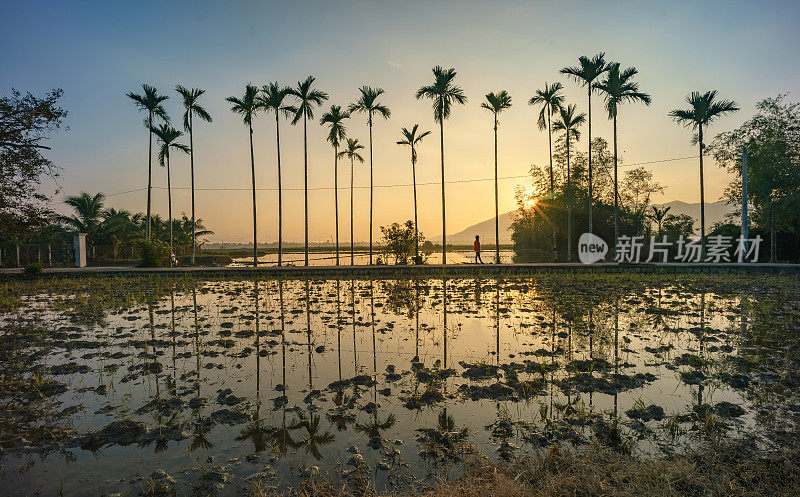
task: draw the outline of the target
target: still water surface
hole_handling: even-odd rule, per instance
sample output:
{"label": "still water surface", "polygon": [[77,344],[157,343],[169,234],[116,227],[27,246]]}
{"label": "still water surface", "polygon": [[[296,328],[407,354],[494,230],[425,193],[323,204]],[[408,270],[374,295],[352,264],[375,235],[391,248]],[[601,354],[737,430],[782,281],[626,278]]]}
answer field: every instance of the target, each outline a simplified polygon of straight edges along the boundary
{"label": "still water surface", "polygon": [[[48,338],[19,345],[24,374],[40,374],[42,394],[37,396],[38,419],[14,419],[13,404],[1,422],[27,424],[30,435],[16,436],[7,424],[0,485],[2,495],[53,495],[63,488],[64,495],[137,494],[157,469],[166,472],[182,494],[197,488],[212,489],[222,495],[238,495],[254,478],[283,487],[314,471],[335,479],[347,471],[363,469],[378,488],[402,490],[458,474],[464,455],[475,449],[494,459],[555,444],[578,446],[594,440],[645,456],[659,455],[693,445],[710,436],[759,436],[759,400],[748,393],[759,381],[767,385],[782,381],[744,368],[754,327],[787,331],[797,323],[749,316],[762,297],[666,284],[639,285],[634,289],[538,282],[534,279],[462,279],[197,281],[133,307],[110,310],[102,320],[89,322],[65,314],[46,293],[29,299],[17,313],[0,318],[3,329],[45,326]],[[715,417],[718,431],[709,433],[708,422]]]}

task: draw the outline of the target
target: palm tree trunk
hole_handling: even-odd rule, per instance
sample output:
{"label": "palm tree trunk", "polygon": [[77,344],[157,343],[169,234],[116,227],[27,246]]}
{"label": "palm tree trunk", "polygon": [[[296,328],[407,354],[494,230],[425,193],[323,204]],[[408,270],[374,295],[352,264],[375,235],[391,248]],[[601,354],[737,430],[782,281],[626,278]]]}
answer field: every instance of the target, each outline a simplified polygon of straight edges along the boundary
{"label": "palm tree trunk", "polygon": [[148,154],[148,176],[147,199],[147,209],[146,232],[146,238],[149,243],[151,236],[151,196],[152,174],[152,129],[153,111],[150,110],[148,120],[149,137]]}
{"label": "palm tree trunk", "polygon": [[[554,176],[552,156],[552,144],[551,121],[551,107],[549,102],[547,106],[548,133],[549,155],[550,182],[551,204],[554,204]],[[553,223],[553,230],[552,234],[553,244],[553,262],[557,262],[557,245],[555,223]]]}
{"label": "palm tree trunk", "polygon": [[569,157],[569,130],[568,128],[565,140],[566,140],[566,154],[567,176],[567,196],[568,200],[567,223],[567,262],[571,262],[572,240],[572,198],[571,177]]}
{"label": "palm tree trunk", "polygon": [[192,221],[192,242],[191,265],[195,266],[196,244],[196,235],[195,200],[194,170],[193,163],[193,135],[192,116],[192,112],[189,112],[189,130],[190,152],[190,163],[191,185]]}
{"label": "palm tree trunk", "polygon": [[353,222],[354,214],[353,210],[354,204],[353,200],[354,182],[354,159],[355,158],[351,157],[351,170],[350,193],[350,244],[351,266],[354,265],[354,249]]}
{"label": "palm tree trunk", "polygon": [[308,252],[308,180],[307,170],[308,172],[307,155],[307,124],[306,113],[303,114],[304,132],[304,207],[305,229],[305,240],[304,244],[305,262],[305,266],[308,266],[309,261]]}
{"label": "palm tree trunk", "polygon": [[335,180],[335,227],[336,259],[336,263],[337,267],[340,263],[339,254],[339,229],[338,206],[338,147],[334,146],[334,168],[335,172],[334,176]]}
{"label": "palm tree trunk", "polygon": [[415,262],[419,264],[419,244],[418,221],[417,199],[416,180],[415,164],[414,155],[414,147],[412,143],[412,181],[413,185],[414,205],[414,215],[415,237],[415,246],[416,258]]}
{"label": "palm tree trunk", "polygon": [[618,163],[617,140],[617,116],[614,114],[613,123],[613,149],[614,158],[613,156],[614,164],[614,238],[613,242],[615,259],[616,257],[616,245],[618,237]]}
{"label": "palm tree trunk", "polygon": [[592,150],[591,119],[591,83],[589,83],[588,96],[588,182],[589,180],[588,191],[589,195],[588,202],[588,227],[589,233],[593,233],[592,213],[593,201],[593,184],[592,161]]}
{"label": "palm tree trunk", "polygon": [[253,135],[252,124],[249,124],[250,147],[251,163],[251,181],[252,185],[253,215],[253,266],[257,268],[257,225],[256,202],[256,190],[255,171],[254,162],[253,139]]}
{"label": "palm tree trunk", "polygon": [[170,265],[170,267],[173,267],[173,256],[174,252],[173,247],[173,233],[171,193],[170,162],[169,154],[167,151],[166,158],[167,175],[168,195],[168,206],[169,228]]}
{"label": "palm tree trunk", "polygon": [[499,207],[498,184],[498,142],[497,133],[498,135],[497,126],[498,126],[497,119],[497,114],[495,111],[494,116],[494,167],[495,207],[495,235],[496,244],[495,248],[496,256],[495,263],[500,264],[499,241]]}
{"label": "palm tree trunk", "polygon": [[698,136],[699,148],[700,179],[700,207],[701,229],[701,261],[705,259],[706,249],[705,233],[704,198],[704,185],[703,150],[703,136],[702,125],[698,126],[699,132]]}
{"label": "palm tree trunk", "polygon": [[447,265],[446,252],[446,218],[445,195],[445,175],[444,152],[443,127],[443,115],[440,115],[440,138],[441,160],[442,191],[442,239],[443,265]]}
{"label": "palm tree trunk", "polygon": [[368,119],[369,129],[369,133],[370,177],[370,204],[369,237],[369,264],[373,265],[373,156],[372,133],[372,111],[369,111]]}
{"label": "palm tree trunk", "polygon": [[277,156],[277,160],[278,174],[277,178],[278,184],[278,213],[279,217],[278,226],[278,266],[282,266],[282,192],[281,173],[280,150],[279,125],[279,110],[276,108],[276,134]]}

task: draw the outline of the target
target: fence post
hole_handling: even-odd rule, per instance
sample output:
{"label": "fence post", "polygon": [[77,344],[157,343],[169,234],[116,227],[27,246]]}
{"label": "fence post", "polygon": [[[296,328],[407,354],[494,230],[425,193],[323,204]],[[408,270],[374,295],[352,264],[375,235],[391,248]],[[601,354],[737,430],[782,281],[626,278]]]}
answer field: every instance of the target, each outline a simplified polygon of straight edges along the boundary
{"label": "fence post", "polygon": [[21,255],[20,251],[21,251],[19,244],[16,244],[16,265],[17,267],[21,267]]}
{"label": "fence post", "polygon": [[52,249],[51,244],[49,244],[47,245],[48,255],[48,266],[51,267],[52,267]]}
{"label": "fence post", "polygon": [[86,267],[86,233],[76,233],[74,236],[74,245],[75,263],[75,267]]}

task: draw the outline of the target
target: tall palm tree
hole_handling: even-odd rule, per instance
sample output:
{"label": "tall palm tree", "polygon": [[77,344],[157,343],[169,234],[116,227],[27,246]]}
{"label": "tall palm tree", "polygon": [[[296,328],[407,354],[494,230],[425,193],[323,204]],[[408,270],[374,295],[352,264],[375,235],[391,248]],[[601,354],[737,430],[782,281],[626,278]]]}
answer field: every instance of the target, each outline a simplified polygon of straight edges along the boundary
{"label": "tall palm tree", "polygon": [[377,115],[387,119],[390,117],[391,113],[388,107],[377,102],[377,98],[384,93],[383,89],[366,86],[362,86],[359,90],[361,95],[357,102],[351,104],[348,108],[348,112],[366,113],[368,118],[369,136],[370,191],[369,242],[369,264],[372,265],[373,259],[373,146],[372,137],[373,115]]}
{"label": "tall palm tree", "polygon": [[[564,101],[564,97],[562,93],[563,85],[559,82],[551,84],[545,83],[544,89],[537,90],[534,96],[529,99],[529,105],[540,105],[541,109],[539,114],[537,123],[540,130],[542,130],[546,127],[548,132],[549,158],[550,192],[551,202],[553,202],[555,193],[552,148],[552,135],[551,116],[556,114],[561,108]],[[553,224],[553,262],[557,261],[556,233],[555,224]]]}
{"label": "tall palm tree", "polygon": [[327,139],[332,145],[334,149],[334,169],[335,191],[335,228],[336,232],[335,236],[336,250],[336,265],[338,266],[340,262],[339,255],[339,229],[338,206],[338,159],[339,155],[338,148],[342,140],[344,140],[346,135],[346,130],[343,123],[344,119],[349,118],[349,112],[343,112],[340,106],[332,105],[329,111],[323,115],[320,121],[322,125],[329,124],[329,133]]}
{"label": "tall palm tree", "polygon": [[291,113],[291,109],[283,103],[289,92],[289,87],[281,87],[277,82],[273,82],[268,85],[264,85],[261,90],[261,94],[258,98],[262,108],[266,110],[275,112],[276,130],[277,166],[278,194],[278,266],[282,266],[282,179],[280,146],[279,119],[281,114],[288,118]]}
{"label": "tall palm tree", "polygon": [[152,156],[152,139],[153,133],[151,130],[154,125],[154,118],[159,117],[165,122],[170,121],[162,104],[169,97],[165,95],[159,95],[155,87],[147,84],[142,84],[143,94],[137,94],[129,91],[126,95],[132,100],[139,110],[143,110],[147,112],[147,116],[145,120],[145,125],[148,129],[148,178],[146,214],[147,218],[146,227],[146,237],[148,241],[150,240],[151,214]]}
{"label": "tall palm tree", "polygon": [[559,111],[560,115],[553,124],[553,129],[565,133],[566,155],[567,196],[568,200],[567,221],[567,262],[571,262],[572,236],[572,194],[571,175],[569,158],[570,144],[572,140],[576,141],[580,139],[580,132],[577,128],[586,122],[586,113],[575,114],[577,108],[575,104],[571,104],[566,107],[561,106]]}
{"label": "tall palm tree", "polygon": [[261,106],[258,100],[258,88],[251,84],[246,85],[244,96],[240,98],[231,96],[226,98],[226,101],[232,104],[231,111],[242,116],[243,123],[248,126],[250,143],[251,171],[253,209],[253,266],[257,268],[257,224],[256,201],[256,188],[254,158],[253,145],[253,134],[252,121]]}
{"label": "tall palm tree", "polygon": [[167,123],[162,123],[158,128],[152,128],[153,132],[161,143],[161,147],[158,155],[159,159],[159,163],[162,167],[166,166],[167,174],[168,206],[169,228],[170,268],[173,264],[173,228],[172,213],[171,190],[170,155],[170,149],[176,149],[188,154],[190,151],[188,146],[175,141],[184,134]]}
{"label": "tall palm tree", "polygon": [[294,114],[291,124],[296,125],[301,119],[303,120],[304,142],[304,201],[305,223],[305,242],[304,246],[305,258],[305,264],[307,267],[309,262],[308,249],[308,160],[307,137],[307,120],[315,118],[313,111],[315,106],[320,106],[329,97],[326,92],[312,88],[312,85],[315,80],[314,76],[308,76],[304,81],[298,82],[296,88],[289,88],[288,95],[294,96],[298,101],[296,106],[287,106],[287,109]]}
{"label": "tall palm tree", "polygon": [[417,155],[416,146],[427,136],[432,132],[427,130],[417,135],[419,124],[415,124],[410,132],[406,127],[402,127],[403,140],[397,141],[397,144],[410,146],[411,150],[412,176],[413,187],[414,205],[415,248],[416,263],[419,263],[419,245],[418,222],[417,194],[416,185],[416,171]]}
{"label": "tall palm tree", "polygon": [[505,89],[496,94],[493,92],[486,94],[486,101],[482,102],[481,107],[493,113],[494,123],[494,176],[495,198],[495,221],[496,243],[496,257],[495,262],[500,264],[499,243],[499,208],[498,185],[498,114],[504,110],[511,107],[511,97]]}
{"label": "tall palm tree", "polygon": [[351,265],[354,265],[353,217],[353,209],[354,205],[353,201],[354,179],[354,162],[357,161],[363,164],[364,160],[358,151],[364,149],[363,145],[359,144],[357,139],[347,138],[347,145],[345,149],[337,154],[340,157],[344,157],[350,159],[351,163],[350,176],[350,245]]}
{"label": "tall palm tree", "polygon": [[445,195],[445,173],[443,123],[450,115],[454,103],[465,104],[467,100],[462,88],[453,82],[456,75],[454,68],[445,69],[438,65],[433,68],[434,80],[433,84],[421,87],[415,94],[417,99],[426,98],[432,100],[435,122],[439,122],[440,128],[441,166],[442,186],[442,238],[443,264],[446,265],[446,218]]}
{"label": "tall palm tree", "polygon": [[178,84],[175,89],[182,97],[185,110],[184,117],[184,128],[188,133],[189,137],[191,184],[192,228],[192,243],[191,264],[195,265],[196,244],[194,224],[195,222],[195,197],[193,151],[193,117],[196,116],[200,119],[207,122],[212,122],[212,118],[208,112],[198,103],[199,97],[205,93],[205,90],[193,88],[188,89]]}
{"label": "tall palm tree", "polygon": [[617,122],[618,108],[621,103],[629,102],[633,103],[640,102],[650,106],[651,98],[649,94],[639,91],[639,84],[631,80],[638,72],[634,66],[620,72],[620,63],[611,63],[608,68],[608,72],[604,80],[596,84],[596,88],[605,95],[606,109],[608,110],[609,118],[613,120],[613,142],[614,174],[614,242],[612,246],[616,247],[616,241],[618,237],[618,159],[617,136]]}
{"label": "tall palm tree", "polygon": [[687,96],[686,100],[689,105],[689,109],[675,109],[668,114],[678,122],[698,132],[697,139],[699,147],[700,183],[701,231],[701,249],[702,257],[705,257],[705,233],[703,159],[704,152],[703,135],[703,128],[708,126],[721,115],[740,110],[733,100],[716,100],[717,90],[712,90],[702,94],[695,91]]}
{"label": "tall palm tree", "polygon": [[593,232],[592,218],[593,196],[592,144],[591,123],[591,99],[592,93],[595,89],[594,81],[608,69],[607,65],[604,58],[605,54],[601,52],[590,59],[585,56],[579,56],[579,66],[567,67],[563,68],[560,72],[571,77],[580,84],[587,88],[588,102],[588,180],[589,184],[588,189],[588,228],[589,234]]}

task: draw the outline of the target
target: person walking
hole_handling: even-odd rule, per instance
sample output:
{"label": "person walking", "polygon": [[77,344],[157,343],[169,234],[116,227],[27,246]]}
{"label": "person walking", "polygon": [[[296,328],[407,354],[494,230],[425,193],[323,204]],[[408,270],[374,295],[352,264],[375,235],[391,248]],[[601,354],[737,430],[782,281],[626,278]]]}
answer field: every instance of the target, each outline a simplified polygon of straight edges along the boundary
{"label": "person walking", "polygon": [[480,255],[481,249],[481,247],[479,235],[476,235],[474,243],[475,259],[475,263],[478,264],[478,263],[483,264],[483,262]]}

